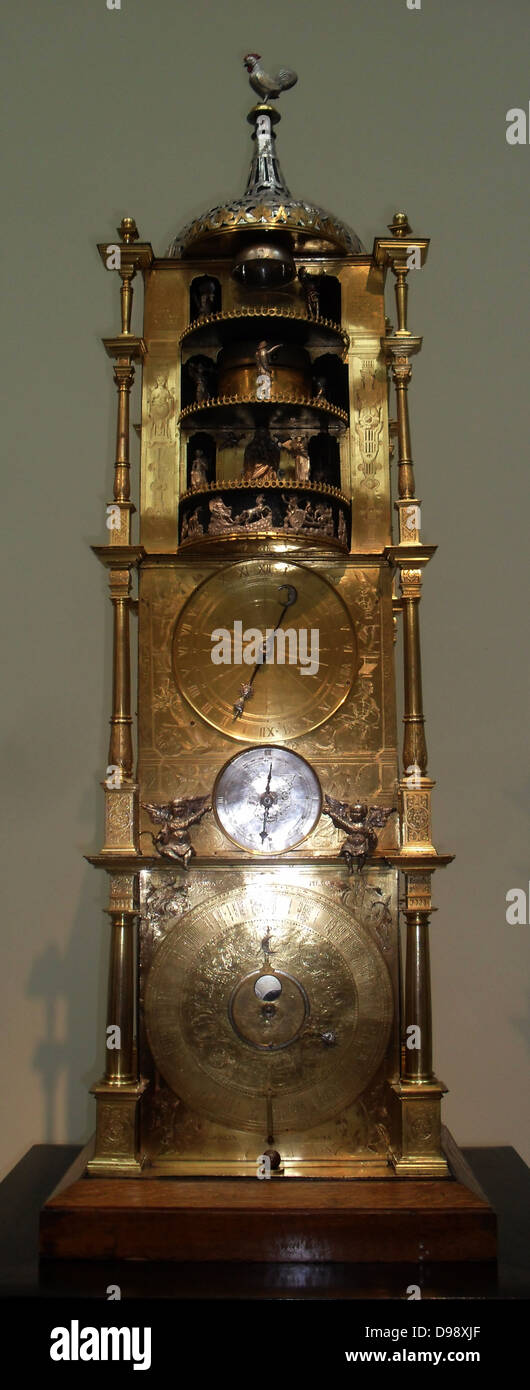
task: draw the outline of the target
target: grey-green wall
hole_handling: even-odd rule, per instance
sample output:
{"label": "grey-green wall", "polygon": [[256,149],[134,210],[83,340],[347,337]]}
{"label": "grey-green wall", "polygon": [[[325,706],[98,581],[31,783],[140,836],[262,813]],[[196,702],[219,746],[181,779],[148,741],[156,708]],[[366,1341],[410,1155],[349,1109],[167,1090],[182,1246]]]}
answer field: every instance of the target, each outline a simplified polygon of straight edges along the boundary
{"label": "grey-green wall", "polygon": [[230,0],[222,6],[209,0],[122,0],[121,10],[108,10],[104,0],[27,0],[4,8],[3,92],[6,108],[2,227],[5,281],[2,295],[3,415],[2,653],[5,672],[3,795],[6,822],[3,879],[1,1160],[5,1170],[35,1141],[82,1140],[94,1125],[87,1087],[101,1073],[107,936],[101,879],[82,858],[101,843],[101,778],[106,761],[110,606],[89,543],[104,540],[104,504],[110,495],[115,407],[110,364],[98,339],[118,327],[116,281],[101,269],[94,243],[113,238],[119,217],[129,212],[160,254],[179,225],[200,209],[242,189],[249,156],[249,91],[240,57],[249,49],[262,52],[268,65],[296,66],[300,84],[281,101],[280,158],[292,188],[330,208],[356,228],[368,248],[398,208],[405,208],[415,231],[433,237],[427,268],[411,275],[410,323],[425,339],[411,389],[413,444],[426,538],[440,549],[426,576],[423,616],[424,687],[438,848],[456,851],[456,864],[438,877],[432,934],[436,1069],[449,1087],[445,1117],[460,1143],[513,1144],[528,1155],[524,1095],[528,1086],[526,966],[530,927],[505,923],[507,889],[528,886],[527,813],[524,784],[527,490],[528,384],[528,183],[530,146],[506,144],[506,111],[528,105],[528,0],[423,0],[421,10],[408,10],[406,0]]}

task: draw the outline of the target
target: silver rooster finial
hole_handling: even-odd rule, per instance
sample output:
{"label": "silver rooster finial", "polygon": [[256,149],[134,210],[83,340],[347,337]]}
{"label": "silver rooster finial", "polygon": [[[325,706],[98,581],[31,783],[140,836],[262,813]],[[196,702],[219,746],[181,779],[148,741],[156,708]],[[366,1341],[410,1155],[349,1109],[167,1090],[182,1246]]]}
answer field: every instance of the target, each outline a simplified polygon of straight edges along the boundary
{"label": "silver rooster finial", "polygon": [[249,81],[251,86],[261,99],[266,101],[276,99],[285,91],[294,86],[298,79],[297,73],[292,70],[281,68],[278,73],[272,76],[266,72],[261,62],[261,55],[254,53],[245,54],[243,61],[249,75]]}

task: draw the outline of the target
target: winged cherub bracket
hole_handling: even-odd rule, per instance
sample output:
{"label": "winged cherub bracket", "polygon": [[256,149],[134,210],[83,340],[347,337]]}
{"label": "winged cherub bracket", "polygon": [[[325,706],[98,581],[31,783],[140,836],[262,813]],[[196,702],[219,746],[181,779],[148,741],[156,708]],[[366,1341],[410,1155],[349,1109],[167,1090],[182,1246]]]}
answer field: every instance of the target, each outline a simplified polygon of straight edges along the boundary
{"label": "winged cherub bracket", "polygon": [[183,799],[175,799],[165,804],[142,803],[143,807],[148,813],[153,823],[162,827],[156,835],[152,835],[153,844],[161,856],[179,861],[186,870],[195,852],[190,840],[189,830],[192,825],[198,823],[206,813],[212,809],[211,797],[206,796]]}
{"label": "winged cherub bracket", "polygon": [[377,849],[378,837],[376,830],[384,826],[391,815],[398,809],[378,806],[369,806],[365,803],[356,803],[351,805],[324,794],[323,813],[329,816],[334,826],[347,832],[347,837],[341,846],[340,853],[348,863],[349,873],[353,872],[354,861],[356,861],[358,871],[361,871],[367,859]]}

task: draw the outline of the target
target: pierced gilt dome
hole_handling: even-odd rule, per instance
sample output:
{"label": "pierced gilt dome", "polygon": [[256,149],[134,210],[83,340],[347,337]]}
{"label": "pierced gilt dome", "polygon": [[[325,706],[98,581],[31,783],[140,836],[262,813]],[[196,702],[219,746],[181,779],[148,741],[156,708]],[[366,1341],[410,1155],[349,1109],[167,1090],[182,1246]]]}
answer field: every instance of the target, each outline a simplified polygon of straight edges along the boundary
{"label": "pierced gilt dome", "polygon": [[362,254],[364,249],[356,233],[330,213],[313,204],[292,196],[283,176],[276,151],[274,126],[281,118],[276,109],[265,102],[254,107],[247,118],[254,127],[255,148],[244,196],[212,207],[188,224],[172,241],[167,252],[167,257],[229,253],[251,233],[274,230],[284,233],[299,251],[326,250],[332,254]]}

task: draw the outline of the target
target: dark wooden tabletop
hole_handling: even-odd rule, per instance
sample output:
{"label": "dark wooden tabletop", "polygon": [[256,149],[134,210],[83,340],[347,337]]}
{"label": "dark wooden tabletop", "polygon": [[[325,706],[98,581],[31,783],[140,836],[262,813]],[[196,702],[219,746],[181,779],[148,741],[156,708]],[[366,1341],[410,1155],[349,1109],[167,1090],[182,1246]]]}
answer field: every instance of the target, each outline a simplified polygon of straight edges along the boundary
{"label": "dark wooden tabletop", "polygon": [[3,1297],[21,1296],[102,1298],[110,1285],[118,1285],[123,1297],[214,1299],[227,1298],[323,1299],[406,1298],[409,1284],[420,1285],[423,1298],[463,1298],[524,1299],[530,1297],[530,1171],[512,1147],[468,1148],[461,1151],[497,1213],[499,1234],[499,1257],[497,1265],[408,1265],[384,1266],[320,1265],[146,1264],[139,1262],[38,1261],[38,1220],[40,1208],[80,1151],[77,1145],[35,1145],[0,1184],[0,1292]]}

